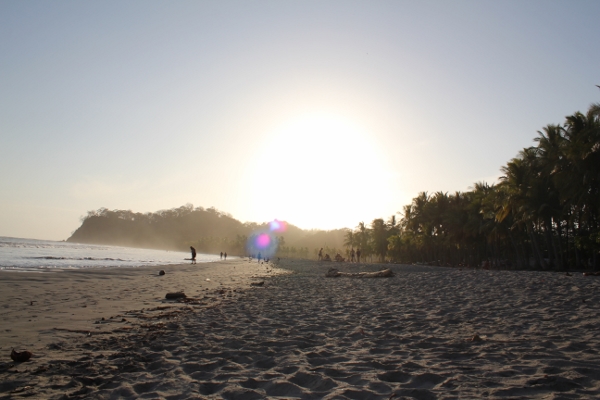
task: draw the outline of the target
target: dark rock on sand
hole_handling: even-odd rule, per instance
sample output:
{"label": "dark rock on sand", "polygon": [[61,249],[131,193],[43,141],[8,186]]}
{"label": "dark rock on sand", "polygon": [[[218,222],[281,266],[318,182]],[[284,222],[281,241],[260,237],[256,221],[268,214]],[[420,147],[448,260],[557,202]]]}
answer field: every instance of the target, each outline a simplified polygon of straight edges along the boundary
{"label": "dark rock on sand", "polygon": [[26,351],[18,352],[13,349],[11,353],[11,359],[16,362],[25,362],[29,360],[32,356],[32,352]]}
{"label": "dark rock on sand", "polygon": [[166,299],[175,299],[186,298],[187,296],[182,292],[174,292],[170,293],[167,293],[166,295]]}

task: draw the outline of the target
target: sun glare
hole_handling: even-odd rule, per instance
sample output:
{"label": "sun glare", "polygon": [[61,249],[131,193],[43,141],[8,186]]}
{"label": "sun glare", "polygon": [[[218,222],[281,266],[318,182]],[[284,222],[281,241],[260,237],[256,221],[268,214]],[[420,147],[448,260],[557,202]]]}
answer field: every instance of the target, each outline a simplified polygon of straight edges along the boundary
{"label": "sun glare", "polygon": [[330,229],[356,225],[366,209],[372,209],[376,215],[383,213],[389,200],[389,176],[382,153],[375,142],[364,129],[348,120],[334,115],[312,114],[293,119],[271,131],[259,146],[259,154],[245,179],[252,186],[249,205],[255,215],[264,220],[279,219],[288,221],[303,228],[313,228]]}

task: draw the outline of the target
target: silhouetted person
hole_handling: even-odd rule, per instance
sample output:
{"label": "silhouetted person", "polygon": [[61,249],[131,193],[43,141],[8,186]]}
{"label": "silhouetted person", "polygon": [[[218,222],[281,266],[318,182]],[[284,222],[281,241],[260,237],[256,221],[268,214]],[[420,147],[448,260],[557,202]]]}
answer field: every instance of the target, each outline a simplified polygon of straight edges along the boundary
{"label": "silhouetted person", "polygon": [[220,259],[224,259],[223,258],[224,253],[222,251],[220,254]]}
{"label": "silhouetted person", "polygon": [[225,252],[224,254],[223,252],[224,260],[228,259],[227,258],[227,253]]}
{"label": "silhouetted person", "polygon": [[351,262],[354,262],[355,260],[355,252],[353,248],[352,248],[350,253],[351,257]]}
{"label": "silhouetted person", "polygon": [[323,249],[322,247],[319,251],[318,256],[318,260],[320,260],[318,261],[323,260]]}
{"label": "silhouetted person", "polygon": [[358,248],[356,252],[357,262],[360,262],[361,250],[359,249]]}
{"label": "silhouetted person", "polygon": [[192,264],[196,264],[196,251],[194,247],[190,246],[191,254],[191,258]]}

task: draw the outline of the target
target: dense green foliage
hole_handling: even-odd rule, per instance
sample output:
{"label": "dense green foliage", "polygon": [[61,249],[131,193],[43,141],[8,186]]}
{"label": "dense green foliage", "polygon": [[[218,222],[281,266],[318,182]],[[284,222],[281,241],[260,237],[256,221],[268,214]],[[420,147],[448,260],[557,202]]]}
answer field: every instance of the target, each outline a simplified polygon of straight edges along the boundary
{"label": "dense green foliage", "polygon": [[600,104],[593,104],[585,115],[579,112],[567,117],[564,125],[549,125],[537,134],[537,146],[525,148],[502,168],[503,175],[498,184],[476,183],[470,192],[450,194],[439,192],[430,195],[424,191],[404,207],[400,224],[393,217],[385,223],[383,219],[375,219],[368,229],[362,221],[356,229],[347,232],[345,246],[362,249],[363,254],[383,260],[387,257],[393,261],[433,263],[443,265],[481,265],[486,262],[493,266],[524,268],[558,269],[599,267],[600,235]]}

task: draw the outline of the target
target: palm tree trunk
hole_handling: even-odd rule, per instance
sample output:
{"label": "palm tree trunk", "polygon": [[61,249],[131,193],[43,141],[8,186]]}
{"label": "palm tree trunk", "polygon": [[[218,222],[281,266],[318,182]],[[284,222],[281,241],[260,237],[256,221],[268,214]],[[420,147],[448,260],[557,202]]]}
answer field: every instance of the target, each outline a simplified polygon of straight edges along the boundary
{"label": "palm tree trunk", "polygon": [[526,269],[530,269],[531,267],[531,256],[529,252],[529,245],[528,247],[525,243],[526,240],[524,239],[521,244],[524,256],[525,256],[525,267]]}
{"label": "palm tree trunk", "polygon": [[532,243],[532,248],[537,265],[542,267],[543,269],[547,269],[547,265],[539,248],[539,245],[536,237],[536,233],[534,229],[533,228],[533,223],[530,224],[532,225],[527,225],[528,232]]}
{"label": "palm tree trunk", "polygon": [[571,230],[570,225],[571,227],[571,223],[572,215],[570,209],[567,214],[566,223],[566,230],[565,234],[566,246],[566,261],[568,265],[570,269],[572,265],[571,262],[571,245],[570,236],[569,234]]}
{"label": "palm tree trunk", "polygon": [[[576,254],[576,259],[577,267],[581,267],[579,266],[582,265],[581,261],[581,257],[578,246],[576,245],[575,244]],[[577,230],[578,230],[576,238],[577,237],[581,237],[581,220],[582,215],[581,210],[580,211],[578,214],[578,226]]]}
{"label": "palm tree trunk", "polygon": [[498,243],[498,236],[496,232],[495,237],[495,253],[496,251],[495,260],[495,267],[499,269],[499,265],[501,256]]}
{"label": "palm tree trunk", "polygon": [[510,230],[508,230],[508,235],[512,244],[514,248],[516,261],[516,267],[519,267],[521,263],[519,252],[518,248],[516,244],[513,236]]}
{"label": "palm tree trunk", "polygon": [[557,221],[557,232],[558,258],[559,256],[558,261],[560,265],[561,268],[568,268],[568,267],[565,263],[564,252],[563,254],[562,240],[563,232],[561,221]]}
{"label": "palm tree trunk", "polygon": [[554,258],[553,255],[553,250],[552,235],[552,226],[550,217],[544,217],[544,237],[545,239],[549,262],[549,267],[556,267],[555,258],[556,254],[554,250]]}

